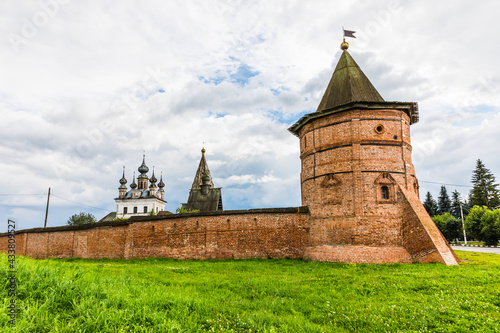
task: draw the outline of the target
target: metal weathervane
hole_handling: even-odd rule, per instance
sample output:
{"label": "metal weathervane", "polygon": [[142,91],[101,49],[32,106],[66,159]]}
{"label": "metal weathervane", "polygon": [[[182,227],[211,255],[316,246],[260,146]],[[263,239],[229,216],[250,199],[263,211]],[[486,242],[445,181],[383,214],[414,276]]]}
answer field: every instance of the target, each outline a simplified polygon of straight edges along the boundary
{"label": "metal weathervane", "polygon": [[353,34],[357,31],[347,30],[343,28],[345,27],[342,27],[343,31],[343,35],[344,39],[346,37],[356,38],[357,37]]}

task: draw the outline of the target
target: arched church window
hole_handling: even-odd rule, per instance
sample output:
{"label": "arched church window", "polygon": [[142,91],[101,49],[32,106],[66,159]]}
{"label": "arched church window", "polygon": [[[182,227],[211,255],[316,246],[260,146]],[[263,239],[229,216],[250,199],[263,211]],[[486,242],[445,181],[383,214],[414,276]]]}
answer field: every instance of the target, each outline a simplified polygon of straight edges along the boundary
{"label": "arched church window", "polygon": [[128,210],[128,207],[124,207],[123,210],[123,214],[127,214]]}
{"label": "arched church window", "polygon": [[386,186],[382,186],[381,189],[381,198],[384,199],[389,199],[389,188]]}

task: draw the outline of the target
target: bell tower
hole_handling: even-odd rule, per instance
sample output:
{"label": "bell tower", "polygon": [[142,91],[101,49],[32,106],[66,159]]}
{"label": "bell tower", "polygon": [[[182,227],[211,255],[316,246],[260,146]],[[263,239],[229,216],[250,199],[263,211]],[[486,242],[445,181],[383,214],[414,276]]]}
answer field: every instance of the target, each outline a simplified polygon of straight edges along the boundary
{"label": "bell tower", "polygon": [[305,115],[289,129],[300,141],[301,177],[300,175],[302,205],[308,206],[311,214],[310,244],[305,254],[314,260],[381,263],[386,262],[440,262],[448,264],[457,264],[457,257],[426,212],[419,200],[418,183],[411,157],[410,125],[418,122],[418,105],[412,102],[388,102],[384,100],[348,52],[349,45],[344,41],[341,45],[342,53],[316,112]]}

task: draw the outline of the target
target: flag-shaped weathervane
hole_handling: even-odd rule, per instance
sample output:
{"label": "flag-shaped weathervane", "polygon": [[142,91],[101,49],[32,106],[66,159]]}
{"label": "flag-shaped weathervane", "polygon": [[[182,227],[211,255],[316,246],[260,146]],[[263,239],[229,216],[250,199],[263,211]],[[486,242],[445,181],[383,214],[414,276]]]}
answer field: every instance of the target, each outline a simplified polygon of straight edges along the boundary
{"label": "flag-shaped weathervane", "polygon": [[355,31],[349,30],[347,30],[343,28],[344,36],[345,37],[357,38],[355,37],[357,36],[354,36]]}

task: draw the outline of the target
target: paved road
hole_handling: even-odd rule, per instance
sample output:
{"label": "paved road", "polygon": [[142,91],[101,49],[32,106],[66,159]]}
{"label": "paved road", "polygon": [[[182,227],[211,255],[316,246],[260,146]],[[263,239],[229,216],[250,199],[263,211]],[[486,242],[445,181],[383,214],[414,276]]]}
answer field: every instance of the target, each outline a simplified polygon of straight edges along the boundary
{"label": "paved road", "polygon": [[500,247],[493,248],[485,247],[481,247],[463,246],[452,246],[452,249],[457,250],[467,251],[478,252],[490,253],[499,254],[500,256]]}

